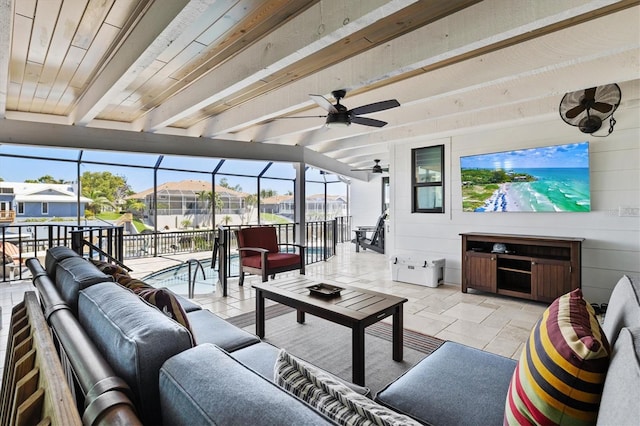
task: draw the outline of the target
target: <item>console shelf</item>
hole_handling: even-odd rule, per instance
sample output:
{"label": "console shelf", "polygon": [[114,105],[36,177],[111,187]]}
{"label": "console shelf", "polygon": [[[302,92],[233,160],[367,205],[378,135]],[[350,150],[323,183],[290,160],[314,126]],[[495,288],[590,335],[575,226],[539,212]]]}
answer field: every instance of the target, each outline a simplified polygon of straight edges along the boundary
{"label": "console shelf", "polygon": [[[480,233],[462,233],[462,292],[466,293],[468,288],[538,301],[551,302],[559,296],[581,286],[581,246],[584,238],[576,238]],[[495,243],[505,244],[506,252],[494,253],[492,250]]]}

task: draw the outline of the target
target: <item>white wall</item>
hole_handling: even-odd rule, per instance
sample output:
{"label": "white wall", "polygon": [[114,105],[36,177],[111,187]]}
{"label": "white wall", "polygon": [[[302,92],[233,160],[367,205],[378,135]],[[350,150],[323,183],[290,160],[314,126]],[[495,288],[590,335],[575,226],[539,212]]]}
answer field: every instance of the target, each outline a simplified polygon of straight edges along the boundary
{"label": "white wall", "polygon": [[[437,139],[422,138],[394,145],[391,149],[391,202],[387,254],[409,255],[415,258],[444,258],[446,262],[445,282],[459,284],[461,280],[461,232],[484,232],[575,237],[584,237],[582,253],[582,288],[589,301],[601,303],[607,301],[612,288],[623,273],[638,279],[640,275],[640,217],[618,217],[618,206],[640,207],[640,108],[635,107],[615,113],[617,122],[615,131],[604,139],[580,133],[578,129],[567,125],[558,117],[549,117],[537,122],[511,123],[497,129],[489,129]],[[462,212],[459,160],[460,156],[578,142],[590,141],[590,155],[591,213],[478,213]],[[427,214],[411,213],[411,148],[445,144],[445,214]],[[373,204],[364,202],[357,193],[368,185],[371,192],[380,191],[378,183],[360,184],[353,188],[353,217],[356,224],[362,221],[358,213],[366,214],[370,223]]]}

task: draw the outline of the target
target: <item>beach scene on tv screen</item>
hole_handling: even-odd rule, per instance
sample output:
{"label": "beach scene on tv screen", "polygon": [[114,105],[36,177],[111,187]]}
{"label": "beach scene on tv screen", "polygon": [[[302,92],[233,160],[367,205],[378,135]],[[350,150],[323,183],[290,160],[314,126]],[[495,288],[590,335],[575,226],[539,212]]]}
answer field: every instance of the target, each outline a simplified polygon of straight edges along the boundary
{"label": "beach scene on tv screen", "polygon": [[589,155],[589,142],[577,143],[460,157],[463,211],[469,212],[590,212]]}

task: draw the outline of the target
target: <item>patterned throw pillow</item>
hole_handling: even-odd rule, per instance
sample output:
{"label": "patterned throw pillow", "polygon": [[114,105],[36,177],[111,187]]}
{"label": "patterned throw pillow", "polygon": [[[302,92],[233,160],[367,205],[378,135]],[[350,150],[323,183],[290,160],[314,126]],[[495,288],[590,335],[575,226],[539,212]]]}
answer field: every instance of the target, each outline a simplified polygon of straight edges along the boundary
{"label": "patterned throw pillow", "polygon": [[419,423],[410,418],[383,407],[370,399],[354,391],[330,376],[311,366],[302,364],[284,350],[280,350],[275,364],[274,380],[278,385],[309,404],[329,418],[342,425],[419,425]]}
{"label": "patterned throw pillow", "polygon": [[565,424],[578,425],[595,424],[605,378],[610,358],[610,347],[596,317],[592,307],[584,301],[581,290],[577,289],[556,299],[547,309],[532,331],[515,370],[507,395],[505,410],[505,424]]}
{"label": "patterned throw pillow", "polygon": [[97,259],[89,259],[90,262],[96,266],[99,270],[105,274],[113,276],[115,278],[116,274],[129,275],[126,269],[116,264],[104,261]]}
{"label": "patterned throw pillow", "polygon": [[156,288],[150,287],[148,288],[140,289],[137,293],[138,296],[152,305],[158,308],[162,313],[176,321],[191,331],[190,325],[186,313],[180,304],[174,293],[165,288]]}
{"label": "patterned throw pillow", "polygon": [[148,284],[141,280],[134,278],[127,274],[115,274],[114,278],[117,283],[131,290],[136,294],[140,291],[144,289],[153,288],[152,286]]}

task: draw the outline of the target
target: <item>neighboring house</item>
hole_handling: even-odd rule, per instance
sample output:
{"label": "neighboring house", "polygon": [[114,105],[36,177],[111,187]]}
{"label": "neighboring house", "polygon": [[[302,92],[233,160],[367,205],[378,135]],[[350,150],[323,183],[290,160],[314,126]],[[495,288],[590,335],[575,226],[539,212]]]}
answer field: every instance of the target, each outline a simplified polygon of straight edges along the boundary
{"label": "neighboring house", "polygon": [[[269,213],[278,215],[289,218],[293,218],[294,212],[294,195],[277,195],[275,196],[266,198],[261,200],[260,209],[260,213]],[[324,194],[314,194],[306,197],[306,218],[316,220],[323,220],[325,212],[324,208],[325,202],[325,198]],[[347,201],[345,197],[340,195],[326,195],[326,219],[332,219],[338,216],[346,216],[347,212]]]}
{"label": "neighboring house", "polygon": [[[78,212],[78,203],[77,186],[70,184],[52,184],[9,182],[0,182],[0,209],[3,213],[12,211],[16,220],[32,218],[76,217]],[[80,211],[83,216],[85,208],[92,200],[86,197],[80,196]]]}
{"label": "neighboring house", "polygon": [[[179,228],[184,220],[189,220],[192,226],[210,226],[212,211],[210,201],[202,197],[202,193],[211,191],[211,183],[199,180],[185,180],[177,182],[167,182],[157,186],[157,202],[158,228],[166,227]],[[222,208],[215,211],[215,215],[242,215],[245,210],[245,199],[249,194],[236,191],[216,184],[215,191],[222,201]],[[153,188],[149,188],[126,198],[139,200],[145,204],[143,215],[152,225],[155,215],[154,193]]]}

